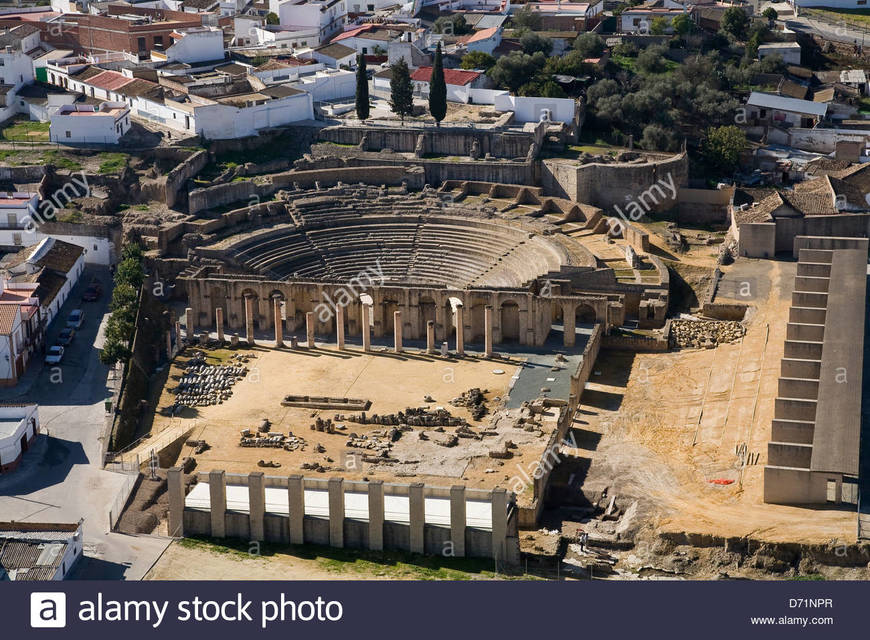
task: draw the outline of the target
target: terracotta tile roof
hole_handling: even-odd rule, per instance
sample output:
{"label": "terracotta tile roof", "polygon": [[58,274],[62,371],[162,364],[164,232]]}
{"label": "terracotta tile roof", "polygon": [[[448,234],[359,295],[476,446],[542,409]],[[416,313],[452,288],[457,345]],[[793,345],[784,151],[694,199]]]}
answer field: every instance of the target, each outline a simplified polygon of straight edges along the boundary
{"label": "terracotta tile roof", "polygon": [[499,29],[498,27],[491,27],[493,28],[483,29],[467,36],[464,36],[458,39],[458,41],[466,44],[474,42],[484,41],[494,36],[498,33]]}
{"label": "terracotta tile roof", "polygon": [[773,211],[780,207],[784,204],[778,193],[775,192],[742,210],[734,210],[734,218],[738,225],[748,223],[773,222]]}
{"label": "terracotta tile roof", "polygon": [[[480,72],[455,69],[444,69],[445,81],[447,85],[462,86],[470,84],[480,77]],[[418,82],[429,82],[432,74],[432,67],[420,67],[411,74],[411,80]]]}
{"label": "terracotta tile roof", "polygon": [[87,80],[88,84],[110,91],[116,91],[125,85],[133,82],[133,79],[113,71],[105,71]]}
{"label": "terracotta tile roof", "polygon": [[823,176],[797,184],[792,191],[785,190],[779,193],[786,203],[798,212],[805,216],[830,215],[839,213],[834,204],[834,193],[833,188],[827,176]]}
{"label": "terracotta tile roof", "polygon": [[10,335],[18,323],[20,316],[20,307],[18,304],[10,303],[0,304],[0,335]]}
{"label": "terracotta tile roof", "polygon": [[56,239],[51,247],[35,264],[40,267],[50,269],[65,274],[71,270],[84,251],[81,246]]}

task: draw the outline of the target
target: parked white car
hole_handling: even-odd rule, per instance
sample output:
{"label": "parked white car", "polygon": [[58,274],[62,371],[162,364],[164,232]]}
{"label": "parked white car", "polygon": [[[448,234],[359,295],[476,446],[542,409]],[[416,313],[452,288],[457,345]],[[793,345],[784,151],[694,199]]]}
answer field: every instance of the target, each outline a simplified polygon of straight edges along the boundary
{"label": "parked white car", "polygon": [[64,348],[59,345],[54,345],[48,349],[45,359],[45,364],[59,364],[63,358],[64,352]]}

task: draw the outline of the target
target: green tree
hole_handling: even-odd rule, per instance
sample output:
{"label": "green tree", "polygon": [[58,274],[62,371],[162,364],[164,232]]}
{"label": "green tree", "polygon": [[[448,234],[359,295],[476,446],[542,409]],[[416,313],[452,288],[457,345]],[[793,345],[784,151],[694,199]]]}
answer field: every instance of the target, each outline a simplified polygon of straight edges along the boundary
{"label": "green tree", "polygon": [[650,124],[645,127],[640,142],[640,146],[646,150],[659,151],[670,151],[674,148],[676,139],[673,132],[658,124]]}
{"label": "green tree", "polygon": [[446,35],[462,35],[470,33],[472,30],[467,23],[464,17],[460,14],[456,14],[449,16],[442,16],[434,21],[433,28],[436,33]]}
{"label": "green tree", "polygon": [[534,78],[546,63],[547,59],[543,54],[539,52],[533,55],[526,54],[518,51],[514,51],[507,55],[500,57],[495,64],[488,72],[489,77],[499,86],[512,92],[516,92],[520,87],[528,83],[530,79]]}
{"label": "green tree", "polygon": [[470,70],[475,69],[481,69],[485,71],[491,68],[496,62],[495,58],[491,55],[482,51],[472,51],[463,56],[460,65],[462,69]]}
{"label": "green tree", "polygon": [[356,109],[356,113],[359,120],[365,120],[369,118],[370,112],[370,104],[368,78],[365,58],[361,53],[357,58],[356,87],[355,105]]}
{"label": "green tree", "polygon": [[534,31],[541,29],[541,18],[540,13],[531,8],[529,5],[522,5],[524,6],[512,15],[512,24],[515,29],[526,29]]}
{"label": "green tree", "polygon": [[682,37],[683,37],[690,33],[693,27],[693,22],[687,13],[681,13],[672,19],[671,25],[675,33]]}
{"label": "green tree", "polygon": [[584,58],[595,58],[600,57],[604,50],[605,44],[601,37],[594,33],[587,32],[578,36],[573,43],[573,48],[581,54]]}
{"label": "green tree", "polygon": [[763,17],[767,18],[768,21],[771,22],[775,21],[778,17],[778,12],[772,7],[767,7],[762,13]]}
{"label": "green tree", "polygon": [[553,46],[552,40],[534,32],[526,32],[520,39],[520,44],[524,53],[531,55],[537,52],[542,52],[545,56],[549,56],[552,50]]}
{"label": "green tree", "polygon": [[429,110],[436,122],[439,127],[440,123],[446,115],[447,109],[447,91],[443,65],[441,44],[439,41],[436,48],[430,81],[429,94]]}
{"label": "green tree", "polygon": [[732,6],[725,10],[722,17],[721,26],[724,31],[732,35],[736,38],[741,40],[745,37],[750,21],[745,11],[741,8],[736,6]]}
{"label": "green tree", "polygon": [[662,16],[660,16],[653,19],[650,24],[650,33],[653,35],[661,35],[665,34],[669,25],[667,19]]}
{"label": "green tree", "polygon": [[662,46],[653,45],[648,47],[637,56],[636,67],[639,72],[646,74],[663,73],[667,68],[665,61],[664,55],[667,49]]}
{"label": "green tree", "polygon": [[391,93],[390,105],[393,112],[400,116],[402,123],[404,123],[404,119],[413,112],[413,90],[408,66],[404,59],[401,59],[391,67],[391,79],[390,83]]}
{"label": "green tree", "polygon": [[279,16],[273,12],[269,12],[266,16],[266,24],[271,25],[278,25],[280,22]]}
{"label": "green tree", "polygon": [[142,267],[141,262],[132,257],[122,260],[117,267],[116,281],[127,283],[138,289],[144,281],[144,273]]}
{"label": "green tree", "polygon": [[740,154],[746,145],[746,137],[744,132],[739,128],[733,125],[708,128],[702,148],[703,155],[711,167],[726,175],[730,175],[737,168]]}

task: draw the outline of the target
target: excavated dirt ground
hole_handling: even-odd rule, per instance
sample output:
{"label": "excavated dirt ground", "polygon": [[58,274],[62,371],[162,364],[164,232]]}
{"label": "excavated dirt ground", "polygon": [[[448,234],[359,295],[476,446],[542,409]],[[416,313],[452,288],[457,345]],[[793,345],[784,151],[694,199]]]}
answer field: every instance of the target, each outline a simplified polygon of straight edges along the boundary
{"label": "excavated dirt ground", "polygon": [[[763,475],[795,268],[795,263],[768,262],[769,296],[759,304],[742,341],[713,348],[651,354],[601,353],[586,393],[576,421],[579,429],[587,434],[590,448],[571,451],[589,464],[582,492],[588,496],[605,488],[625,509],[636,497],[640,508],[630,529],[664,534],[685,532],[777,542],[828,543],[833,540],[854,544],[856,533],[855,513],[849,510],[800,508],[763,504]],[[760,453],[756,464],[742,466],[735,451],[743,443],[750,454]],[[757,264],[752,265],[753,274],[758,274]]]}

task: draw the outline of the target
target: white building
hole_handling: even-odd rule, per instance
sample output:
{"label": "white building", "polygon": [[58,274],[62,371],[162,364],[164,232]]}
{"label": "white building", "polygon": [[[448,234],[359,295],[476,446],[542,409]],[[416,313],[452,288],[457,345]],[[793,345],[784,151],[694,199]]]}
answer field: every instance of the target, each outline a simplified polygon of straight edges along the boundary
{"label": "white building", "polygon": [[356,75],[353,71],[328,69],[311,74],[301,75],[298,80],[290,83],[292,87],[307,92],[316,102],[338,100],[355,96],[356,88]]}
{"label": "white building", "polygon": [[357,52],[352,48],[339,43],[330,43],[313,49],[311,53],[313,59],[330,67],[336,69],[343,66],[350,67],[355,67]]}
{"label": "white building", "polygon": [[26,105],[16,98],[16,94],[23,86],[34,82],[34,68],[33,61],[28,53],[38,48],[40,44],[40,30],[34,26],[29,24],[23,24],[19,26],[0,28],[0,121],[4,121],[18,113],[23,113],[27,111]]}
{"label": "white building", "polygon": [[[0,522],[0,581],[55,581],[65,579],[83,556],[83,544],[82,521],[72,524],[21,522]],[[39,601],[35,601],[34,605],[39,607]]]}
{"label": "white building", "polygon": [[[34,403],[24,405],[0,405],[0,474],[11,472],[17,468],[23,455],[33,443],[39,432],[38,406]],[[4,357],[7,353],[2,351],[2,345],[0,345],[0,375],[2,375],[2,368],[10,366]],[[6,305],[0,305],[0,313],[3,309]]]}
{"label": "white building", "polygon": [[325,41],[338,32],[342,30],[347,20],[347,13],[345,0],[274,0],[269,0],[269,10],[279,16],[279,25],[296,29],[317,29],[320,41]]}
{"label": "white building", "polygon": [[501,44],[502,36],[502,31],[501,27],[492,27],[478,31],[472,34],[459,38],[458,44],[464,45],[467,52],[479,51],[492,55],[495,49]]}
{"label": "white building", "polygon": [[192,63],[223,60],[225,56],[224,41],[224,34],[222,30],[216,27],[204,26],[180,29],[171,33],[172,44],[162,53],[152,49],[151,56],[153,61],[162,61]]}
{"label": "white building", "polygon": [[0,229],[23,229],[34,211],[38,210],[39,197],[38,193],[30,192],[9,192],[7,193],[0,193]]}
{"label": "white building", "polygon": [[130,111],[126,102],[103,102],[96,106],[84,104],[63,105],[50,116],[50,140],[58,143],[81,144],[118,144],[120,138],[130,130]]}
{"label": "white building", "polygon": [[777,55],[781,56],[785,64],[792,65],[801,65],[801,46],[796,42],[784,42],[780,43],[763,44],[758,47],[758,56],[760,60],[770,56]]}
{"label": "white building", "polygon": [[667,25],[665,31],[669,33],[672,31],[671,23],[677,15],[687,14],[687,9],[679,4],[677,9],[666,6],[662,7],[644,8],[641,6],[626,10],[620,15],[621,25],[621,31],[624,33],[631,33],[650,34],[653,22],[659,19],[663,19]]}

